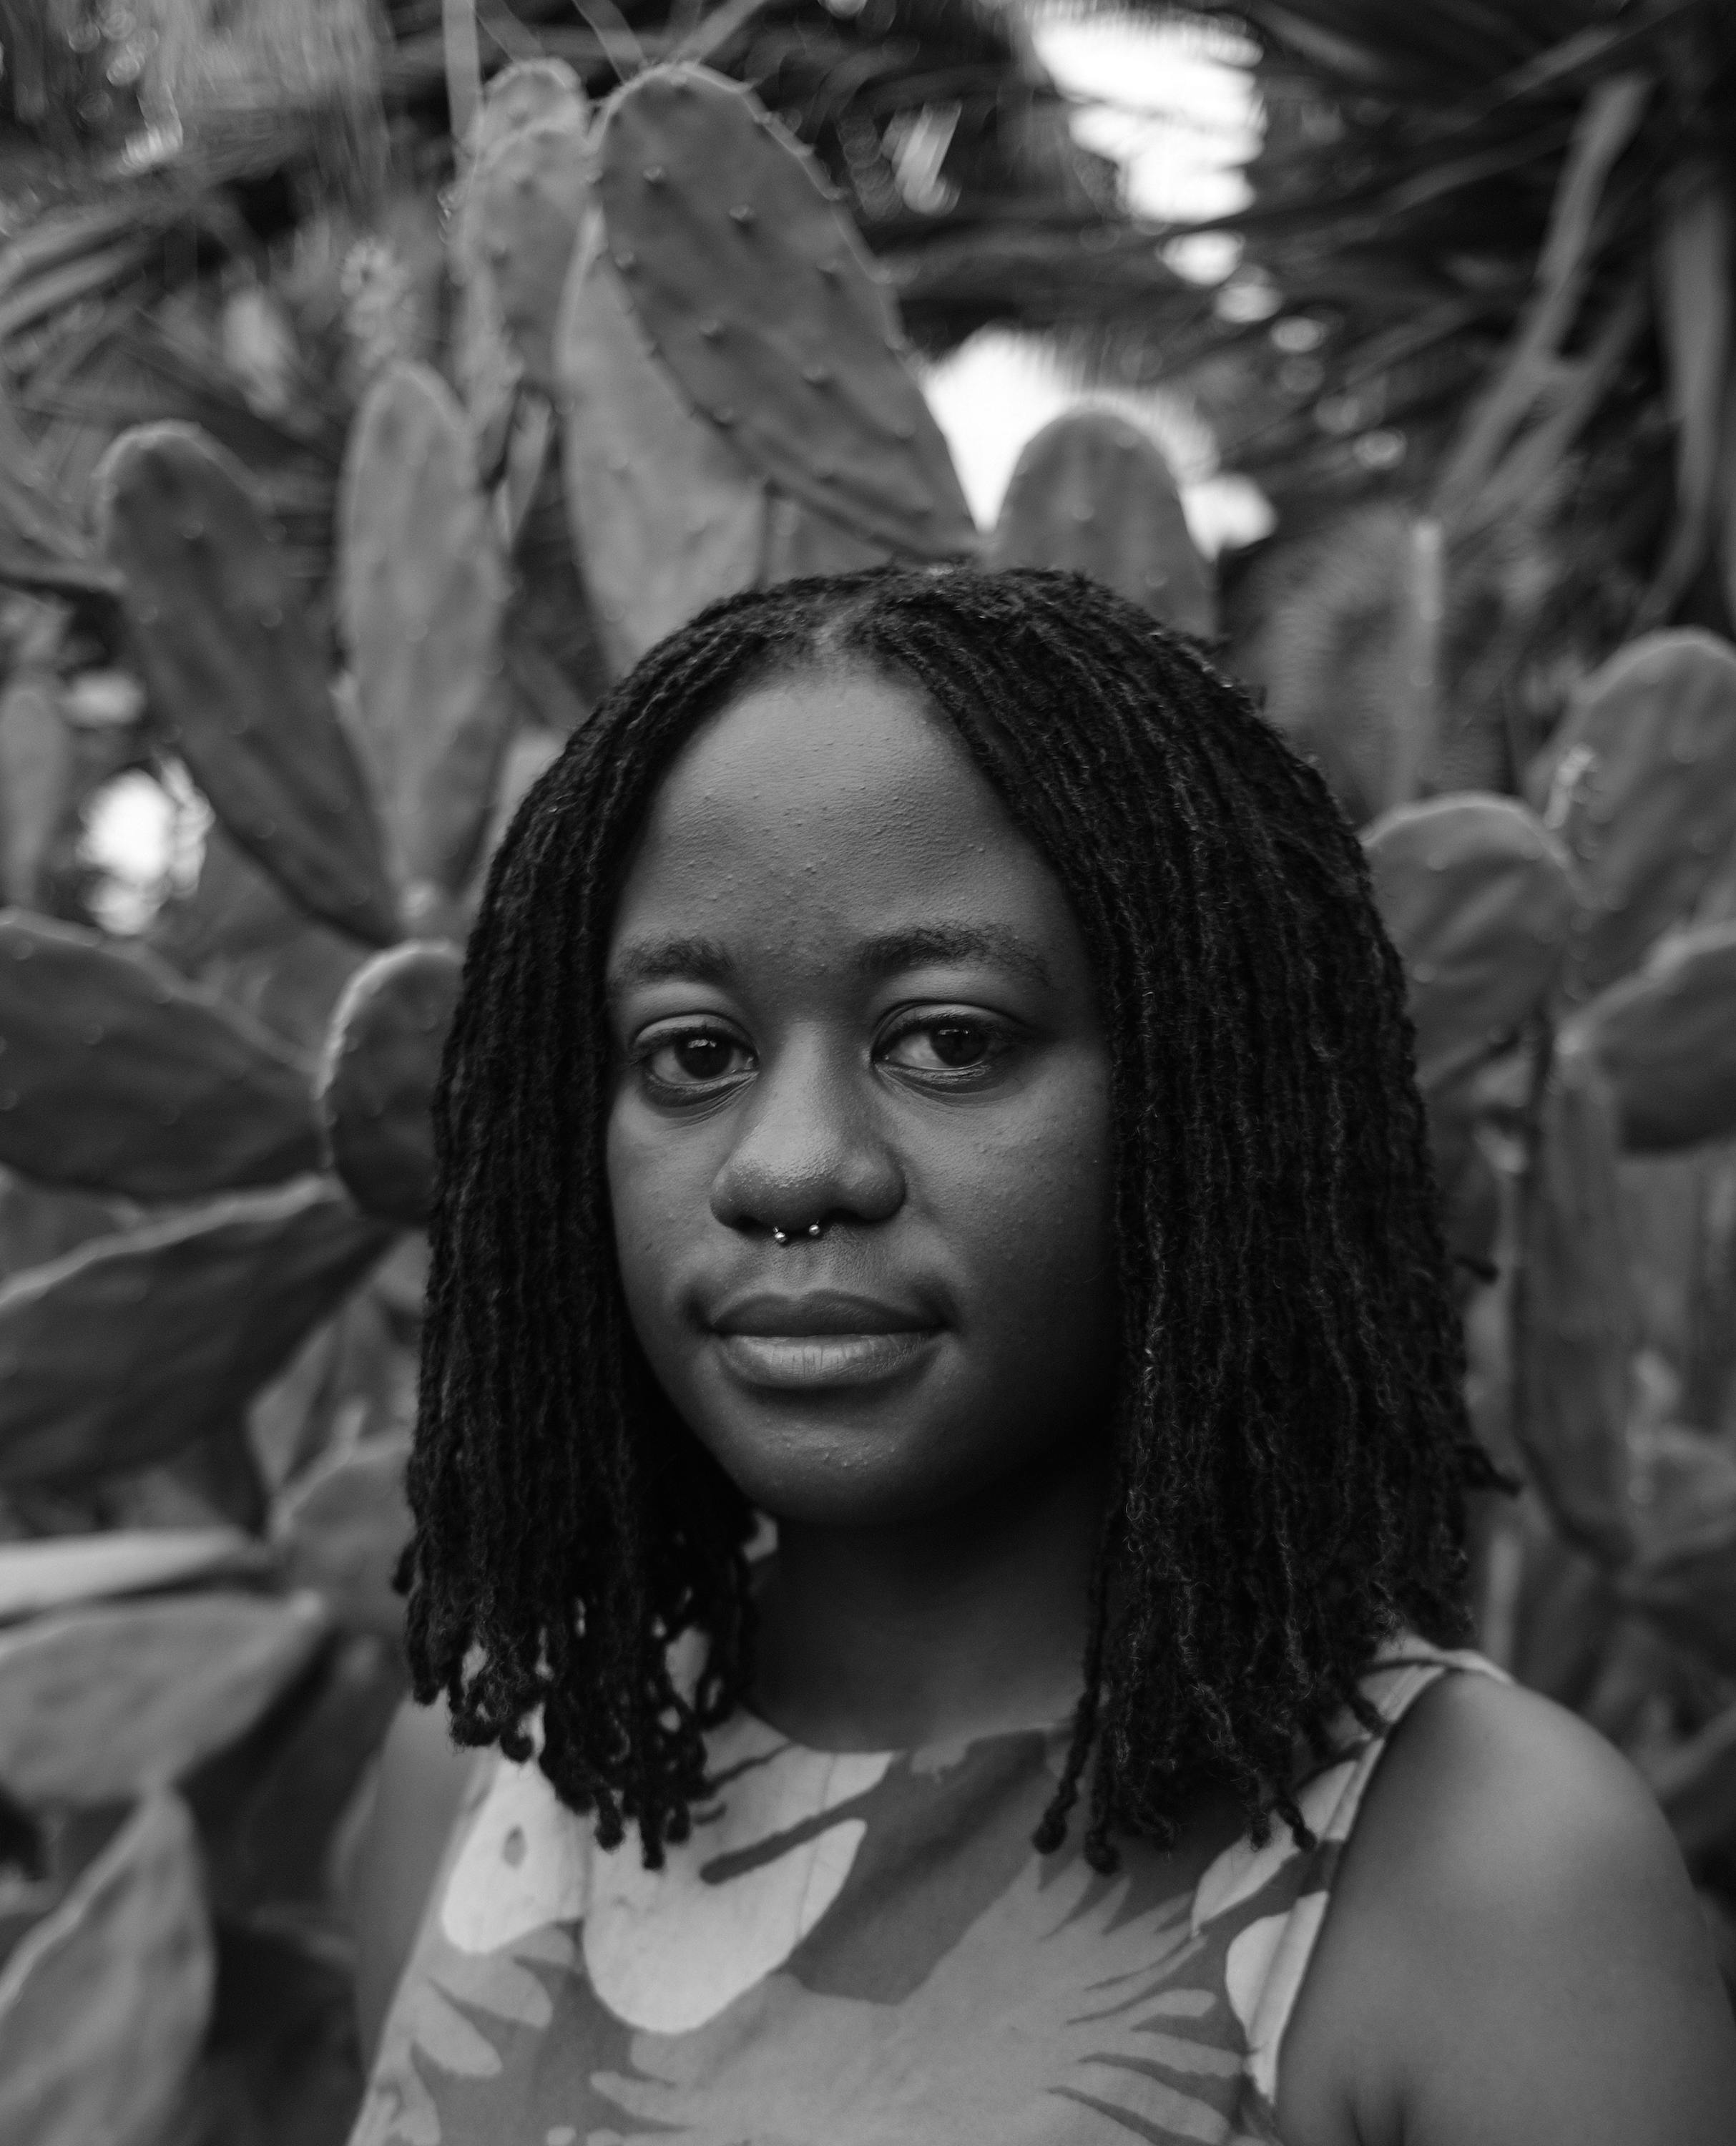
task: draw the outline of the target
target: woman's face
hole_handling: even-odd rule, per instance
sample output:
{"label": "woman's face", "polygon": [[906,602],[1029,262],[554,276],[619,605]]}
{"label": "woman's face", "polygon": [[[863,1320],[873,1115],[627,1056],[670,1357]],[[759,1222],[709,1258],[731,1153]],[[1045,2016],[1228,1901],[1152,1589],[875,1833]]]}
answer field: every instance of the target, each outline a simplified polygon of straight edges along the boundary
{"label": "woman's face", "polygon": [[753,1504],[785,1520],[849,1526],[925,1519],[1031,1465],[1088,1459],[1097,1449],[1115,1374],[1108,1056],[1080,932],[1057,882],[943,725],[912,691],[856,669],[791,675],[752,691],[704,726],[658,791],[621,896],[609,946],[608,979],[618,1068],[607,1133],[607,1170],[621,1275],[635,1329],[655,1374],[686,1422]]}

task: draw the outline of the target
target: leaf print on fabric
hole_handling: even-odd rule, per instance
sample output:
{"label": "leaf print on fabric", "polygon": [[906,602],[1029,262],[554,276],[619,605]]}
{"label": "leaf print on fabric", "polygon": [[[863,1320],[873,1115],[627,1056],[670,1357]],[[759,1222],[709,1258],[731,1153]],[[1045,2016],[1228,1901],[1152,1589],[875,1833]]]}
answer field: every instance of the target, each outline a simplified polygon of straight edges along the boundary
{"label": "leaf print on fabric", "polygon": [[549,1780],[534,1760],[521,1764],[499,1761],[443,1891],[440,1916],[441,1931],[456,1949],[466,1954],[493,1954],[539,1926],[574,1920],[584,1911],[589,1827],[561,1804]]}
{"label": "leaf print on fabric", "polygon": [[838,1895],[865,1833],[860,1817],[825,1818],[867,1794],[885,1776],[890,1754],[822,1754],[792,1745],[758,1719],[741,1714],[714,1739],[710,1756],[720,1789],[713,1806],[697,1814],[688,1839],[667,1844],[663,1869],[645,1870],[634,1832],[607,1854],[596,1849],[591,1820],[566,1809],[536,1763],[500,1764],[446,1885],[441,1929],[453,1947],[466,1954],[496,1954],[541,1924],[580,1922],[586,1969],[598,1998],[618,2019],[654,2033],[683,2034],[701,2025],[786,1959]]}
{"label": "leaf print on fabric", "polygon": [[1275,2102],[1280,2043],[1325,1915],[1330,1893],[1322,1889],[1301,1894],[1287,1914],[1263,1919],[1240,1933],[1225,1954],[1226,1992],[1248,2038],[1248,2073],[1258,2091],[1270,2102]]}
{"label": "leaf print on fabric", "polygon": [[[677,2038],[634,2037],[631,2072],[596,2076],[591,2084],[627,2120],[587,2134],[591,2146],[736,2146],[745,2139],[799,2146],[1129,2146],[1130,2140],[1225,2140],[1242,2059],[1210,2018],[1223,2007],[1213,1988],[1177,1982],[1206,1952],[1189,1934],[1186,1894],[1125,1915],[1130,1880],[1100,1879],[1076,1854],[1054,1869],[1030,1859],[1010,1888],[945,1955],[910,2000],[894,2005],[811,1992],[787,1972],[771,1976],[701,2031]],[[1063,2119],[1055,2098],[1073,2104]]]}
{"label": "leaf print on fabric", "polygon": [[[1299,1847],[1287,1824],[1276,1819],[1267,1843],[1257,1849],[1245,1834],[1225,1850],[1209,1868],[1196,1889],[1191,1918],[1195,1934],[1208,1923],[1256,1897],[1294,1861],[1314,1853]],[[1334,1830],[1346,1791],[1356,1779],[1360,1754],[1320,1773],[1300,1792],[1296,1802],[1305,1824],[1321,1841],[1342,1837]]]}

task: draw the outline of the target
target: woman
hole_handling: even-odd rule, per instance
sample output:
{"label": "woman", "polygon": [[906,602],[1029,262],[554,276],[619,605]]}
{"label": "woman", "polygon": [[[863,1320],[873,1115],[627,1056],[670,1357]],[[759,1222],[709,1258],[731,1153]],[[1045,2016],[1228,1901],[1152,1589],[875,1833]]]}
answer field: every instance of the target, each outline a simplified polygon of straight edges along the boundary
{"label": "woman", "polygon": [[[426,1884],[445,1809],[407,1730],[382,1784],[377,1984],[397,1974],[392,1901],[429,1900],[391,2011],[358,2140],[938,2145],[1281,2139],[1290,2146],[1713,2146],[1736,2123],[1736,2036],[1674,1847],[1626,1764],[1579,1724],[1464,1654],[1463,1491],[1490,1478],[1464,1425],[1457,1327],[1433,1200],[1399,967],[1372,909],[1359,849],[1319,782],[1192,645],[1077,577],[960,571],[802,582],[721,605],[650,655],[526,801],[491,874],[436,1107],[441,1169],[407,1575],[417,1696],[444,1695],[461,1745],[495,1745]],[[751,1558],[758,1515],[776,1523],[776,1552]]]}

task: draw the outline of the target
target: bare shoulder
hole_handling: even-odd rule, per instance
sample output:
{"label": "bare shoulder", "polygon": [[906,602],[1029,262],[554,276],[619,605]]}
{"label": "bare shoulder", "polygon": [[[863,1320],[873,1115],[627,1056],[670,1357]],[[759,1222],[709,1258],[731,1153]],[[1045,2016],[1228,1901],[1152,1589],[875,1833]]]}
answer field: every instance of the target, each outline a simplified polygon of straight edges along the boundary
{"label": "bare shoulder", "polygon": [[1539,1695],[1474,1674],[1452,1674],[1429,1688],[1392,1736],[1348,1845],[1319,1948],[1287,2039],[1280,2078],[1280,2124],[1294,2146],[1736,2146],[1736,2028],[1684,1867],[1651,1795],[1624,1759],[1585,1724]]}
{"label": "bare shoulder", "polygon": [[352,1913],[357,1949],[357,2010],[365,2055],[371,2062],[385,2016],[421,1922],[427,1898],[480,1754],[453,1745],[443,1704],[424,1709],[407,1701],[398,1709],[382,1748],[372,1807],[357,1854],[352,1887]]}

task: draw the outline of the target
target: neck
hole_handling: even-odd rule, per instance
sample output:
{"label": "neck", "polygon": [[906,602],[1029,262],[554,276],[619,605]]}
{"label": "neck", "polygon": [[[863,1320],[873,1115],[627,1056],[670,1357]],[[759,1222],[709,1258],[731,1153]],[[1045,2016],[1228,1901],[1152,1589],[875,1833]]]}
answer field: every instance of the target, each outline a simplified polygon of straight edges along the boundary
{"label": "neck", "polygon": [[821,1749],[875,1750],[957,1742],[1010,1729],[1049,1726],[1069,1717],[1081,1689],[1090,1585],[1107,1482],[1101,1455],[998,1485],[984,1497],[916,1522],[854,1530],[781,1520],[778,1550],[761,1589],[753,1706],[793,1739]]}

